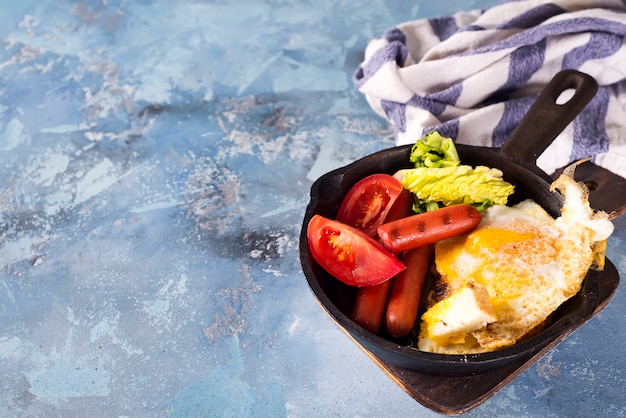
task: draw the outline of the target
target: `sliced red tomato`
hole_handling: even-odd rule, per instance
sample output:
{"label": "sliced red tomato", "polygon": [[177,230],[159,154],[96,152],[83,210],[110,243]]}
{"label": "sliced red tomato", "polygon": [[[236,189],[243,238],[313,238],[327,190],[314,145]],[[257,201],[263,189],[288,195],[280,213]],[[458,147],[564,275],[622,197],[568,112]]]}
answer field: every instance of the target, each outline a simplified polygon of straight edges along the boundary
{"label": "sliced red tomato", "polygon": [[400,219],[415,214],[412,209],[414,201],[414,197],[412,193],[407,189],[403,189],[400,194],[395,201],[388,212],[385,218],[385,223]]}
{"label": "sliced red tomato", "polygon": [[403,188],[399,180],[388,174],[375,174],[364,178],[354,185],[343,200],[336,217],[338,221],[351,226],[362,231],[370,236],[374,236],[378,226],[382,224],[394,202],[402,192]]}
{"label": "sliced red tomato", "polygon": [[311,253],[316,262],[329,273],[340,281],[353,286],[375,285],[390,279],[405,268],[404,264],[375,240],[357,229],[337,221],[326,218],[320,215],[314,215],[309,222],[307,229],[307,237]]}

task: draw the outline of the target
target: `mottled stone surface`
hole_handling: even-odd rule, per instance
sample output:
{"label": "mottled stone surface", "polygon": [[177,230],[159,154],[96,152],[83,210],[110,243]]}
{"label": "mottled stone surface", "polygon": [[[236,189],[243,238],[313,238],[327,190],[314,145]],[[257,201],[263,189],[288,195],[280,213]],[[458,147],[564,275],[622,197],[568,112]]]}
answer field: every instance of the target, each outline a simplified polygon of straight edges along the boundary
{"label": "mottled stone surface", "polygon": [[[374,114],[350,81],[368,40],[402,21],[494,5],[496,1],[293,1],[220,1],[116,0],[83,2],[30,0],[3,4],[0,15],[0,251],[0,416],[226,416],[309,417],[438,416],[409,397],[355,346],[318,307],[300,270],[297,243],[311,182],[324,173],[374,151],[393,146],[391,127]],[[626,415],[625,294],[620,288],[611,306],[468,416],[614,417]],[[626,271],[625,220],[619,219],[607,253],[623,275]]]}

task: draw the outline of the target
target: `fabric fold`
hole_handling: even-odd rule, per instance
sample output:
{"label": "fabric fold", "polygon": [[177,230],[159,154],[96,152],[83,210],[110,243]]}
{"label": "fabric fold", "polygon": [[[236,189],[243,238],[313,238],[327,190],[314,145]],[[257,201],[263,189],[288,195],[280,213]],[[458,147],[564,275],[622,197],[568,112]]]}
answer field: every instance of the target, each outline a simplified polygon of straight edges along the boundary
{"label": "fabric fold", "polygon": [[593,76],[599,83],[599,92],[569,127],[565,129],[537,160],[538,166],[549,174],[577,159],[591,158],[592,162],[626,178],[626,5],[621,1],[598,0],[572,1],[521,0],[504,2],[487,10],[475,10],[442,17],[404,22],[371,40],[366,48],[364,60],[354,74],[354,85],[363,94],[374,111],[394,125],[397,145],[410,143],[434,129],[460,143],[487,146],[501,146],[522,118],[541,90],[558,71],[565,69],[575,69]]}

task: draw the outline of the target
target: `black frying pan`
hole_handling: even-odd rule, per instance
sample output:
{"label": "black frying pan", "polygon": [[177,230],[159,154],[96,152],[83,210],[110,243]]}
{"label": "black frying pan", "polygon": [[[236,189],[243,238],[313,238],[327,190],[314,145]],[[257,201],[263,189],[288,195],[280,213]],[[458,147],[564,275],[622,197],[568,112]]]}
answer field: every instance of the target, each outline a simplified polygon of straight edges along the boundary
{"label": "black frying pan", "polygon": [[[579,293],[561,306],[553,316],[550,324],[543,332],[528,340],[494,352],[468,355],[443,355],[418,351],[413,346],[416,339],[415,333],[401,340],[395,340],[388,336],[371,334],[348,318],[356,289],[340,282],[329,275],[314,261],[308,248],[306,228],[311,217],[316,213],[333,219],[345,195],[358,180],[375,173],[393,173],[402,168],[410,168],[409,156],[411,144],[387,149],[367,156],[353,163],[323,175],[311,186],[311,199],[305,214],[300,240],[300,257],[303,270],[310,287],[322,307],[334,321],[363,347],[385,362],[404,369],[439,375],[465,375],[485,372],[538,352],[591,317],[598,304],[598,281],[601,273],[590,271]],[[565,70],[557,74],[545,88],[505,145],[499,148],[490,148],[457,144],[457,149],[463,164],[488,166],[502,170],[505,180],[515,185],[515,191],[508,203],[513,204],[528,198],[533,199],[555,218],[559,215],[562,202],[561,195],[548,191],[552,179],[536,166],[536,159],[587,104],[597,91],[597,84],[593,78],[577,71]],[[557,99],[564,91],[574,89],[574,95],[564,104],[557,104]],[[594,177],[589,183],[596,186],[607,183]],[[620,207],[614,203],[615,209],[623,211],[623,200]]]}

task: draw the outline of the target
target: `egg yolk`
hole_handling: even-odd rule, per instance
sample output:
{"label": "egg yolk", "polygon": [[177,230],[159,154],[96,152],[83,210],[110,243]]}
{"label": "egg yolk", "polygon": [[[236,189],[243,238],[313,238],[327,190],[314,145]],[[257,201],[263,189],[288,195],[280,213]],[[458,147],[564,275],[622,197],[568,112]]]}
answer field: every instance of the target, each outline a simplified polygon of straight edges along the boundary
{"label": "egg yolk", "polygon": [[535,267],[551,263],[557,255],[555,241],[537,228],[524,222],[516,221],[505,228],[495,227],[478,228],[466,236],[440,243],[437,249],[436,262],[441,273],[449,278],[451,283],[460,283],[471,281],[485,285],[492,290],[490,301],[495,307],[509,300],[517,297],[531,285],[536,276]]}

